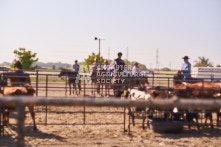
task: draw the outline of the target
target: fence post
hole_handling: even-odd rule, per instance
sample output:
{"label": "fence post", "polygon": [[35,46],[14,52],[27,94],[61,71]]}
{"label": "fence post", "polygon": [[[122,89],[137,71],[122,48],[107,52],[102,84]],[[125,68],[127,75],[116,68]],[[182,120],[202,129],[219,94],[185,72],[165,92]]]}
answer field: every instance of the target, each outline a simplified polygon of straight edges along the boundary
{"label": "fence post", "polygon": [[24,138],[25,136],[25,132],[24,123],[26,115],[25,114],[25,105],[21,103],[17,103],[18,116],[17,119],[17,132],[18,136],[17,145],[19,147],[23,147],[25,146],[25,142]]}
{"label": "fence post", "polygon": [[38,84],[39,78],[38,80],[39,76],[39,72],[40,71],[36,70],[36,96],[38,96]]}
{"label": "fence post", "polygon": [[85,83],[86,85],[85,81],[85,77],[83,80],[84,80],[84,98],[86,95],[85,90],[86,86]]}
{"label": "fence post", "polygon": [[67,75],[66,73],[65,85],[65,97],[67,97]]}
{"label": "fence post", "polygon": [[170,78],[168,76],[168,87],[167,91],[168,97],[169,99],[169,90],[170,82]]}
{"label": "fence post", "polygon": [[[85,113],[86,109],[84,105],[83,110],[83,122],[84,126],[86,122],[86,114]],[[84,81],[84,99],[86,94],[85,93],[86,84],[85,86],[85,78],[83,79]]]}
{"label": "fence post", "polygon": [[154,87],[154,76],[155,76],[154,72],[152,72],[152,87]]}
{"label": "fence post", "polygon": [[[46,100],[48,96],[48,75],[46,75]],[[45,125],[47,125],[47,105],[46,103],[45,114]]]}
{"label": "fence post", "polygon": [[2,109],[0,109],[0,136],[4,135],[3,134],[4,128],[3,130],[4,125],[3,127],[3,121],[2,117],[3,113],[2,114]]}
{"label": "fence post", "polygon": [[202,79],[202,87],[201,94],[201,98],[205,97],[204,96],[204,79]]}
{"label": "fence post", "polygon": [[125,112],[126,114],[126,108],[124,106],[124,132],[126,132],[126,131],[125,124],[126,126],[125,121],[126,117]]}

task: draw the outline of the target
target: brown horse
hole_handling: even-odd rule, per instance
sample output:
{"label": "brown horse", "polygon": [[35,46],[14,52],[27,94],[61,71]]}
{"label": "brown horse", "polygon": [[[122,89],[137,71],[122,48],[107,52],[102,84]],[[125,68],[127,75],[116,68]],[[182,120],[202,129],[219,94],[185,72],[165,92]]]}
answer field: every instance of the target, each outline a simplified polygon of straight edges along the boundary
{"label": "brown horse", "polygon": [[130,82],[131,88],[134,88],[136,86],[140,87],[141,86],[145,86],[145,84],[149,85],[148,79],[149,78],[144,76],[136,77],[132,76],[129,78]]}
{"label": "brown horse", "polygon": [[27,84],[31,85],[31,82],[30,77],[28,73],[24,73],[20,71],[15,71],[17,72],[11,72],[3,73],[3,80],[6,81],[7,84],[7,80],[10,79],[11,86],[23,86]]}
{"label": "brown horse", "polygon": [[192,78],[192,77],[184,81],[184,79],[183,81],[184,77],[182,71],[178,71],[176,72],[178,73],[174,74],[173,79],[173,85],[175,86],[183,83],[184,82],[189,83],[193,83],[202,82],[203,80],[204,79],[196,78]]}
{"label": "brown horse", "polygon": [[[25,87],[5,87],[4,86],[3,91],[2,93],[6,96],[33,96],[35,92],[34,88],[30,86],[28,85],[29,84],[25,85]],[[2,111],[4,112],[3,115],[3,120],[4,124],[5,124],[9,123],[9,119],[10,111],[14,111],[16,110],[16,106],[4,107],[5,106],[1,107]],[[28,108],[32,118],[33,122],[33,130],[37,130],[35,119],[34,104],[31,104],[31,103],[27,105]]]}

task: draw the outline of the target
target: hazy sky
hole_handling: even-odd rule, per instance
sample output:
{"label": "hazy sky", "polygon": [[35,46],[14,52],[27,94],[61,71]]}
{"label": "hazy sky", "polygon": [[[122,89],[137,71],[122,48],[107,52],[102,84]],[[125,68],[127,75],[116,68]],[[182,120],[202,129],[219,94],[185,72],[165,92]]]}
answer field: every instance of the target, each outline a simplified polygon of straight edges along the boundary
{"label": "hazy sky", "polygon": [[116,57],[117,52],[122,51],[124,59],[126,57],[126,49],[129,48],[129,60],[135,60],[145,64],[149,67],[155,67],[156,59],[156,49],[159,48],[159,57],[160,67],[169,66],[170,61],[173,68],[179,68],[183,62],[181,58],[185,55],[189,55],[192,65],[198,56],[205,56],[211,59],[214,64],[221,64],[221,0],[58,0],[0,0],[0,63],[4,61],[10,62],[15,58],[13,50],[23,47],[37,53],[40,62],[60,62],[72,63],[76,59],[83,61],[87,56],[93,52],[98,53],[98,41],[93,40],[95,36],[106,40],[101,42],[101,53],[106,59],[108,56],[108,48],[110,48],[110,58],[112,59]]}

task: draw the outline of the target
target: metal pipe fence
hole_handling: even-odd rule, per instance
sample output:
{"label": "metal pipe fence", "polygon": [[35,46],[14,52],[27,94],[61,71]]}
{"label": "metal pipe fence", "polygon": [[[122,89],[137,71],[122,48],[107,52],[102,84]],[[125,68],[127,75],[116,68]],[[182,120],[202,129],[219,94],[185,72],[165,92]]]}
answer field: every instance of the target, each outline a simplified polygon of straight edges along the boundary
{"label": "metal pipe fence", "polygon": [[[16,106],[18,112],[17,119],[17,130],[18,138],[17,145],[20,146],[25,146],[24,138],[25,136],[24,125],[25,127],[24,119],[25,121],[25,106],[29,104],[39,105],[58,106],[82,106],[103,107],[107,106],[110,107],[124,107],[122,108],[131,107],[139,107],[137,108],[147,107],[157,109],[165,109],[163,110],[171,109],[175,107],[179,109],[202,109],[211,110],[218,109],[218,111],[221,107],[221,100],[210,100],[212,99],[207,100],[197,99],[199,100],[193,99],[179,99],[175,98],[171,99],[163,99],[159,100],[155,99],[152,99],[148,101],[135,101],[115,99],[103,99],[95,98],[97,99],[86,98],[68,99],[63,98],[57,99],[38,98],[28,97],[21,97],[23,96],[17,97],[5,97],[7,96],[0,98],[0,107],[14,106],[15,107]],[[129,127],[130,125],[130,116],[129,118]],[[2,132],[2,127],[5,127],[3,126],[5,125],[1,126],[1,130]],[[2,113],[1,111],[1,115],[2,117]],[[125,118],[125,114],[124,112],[124,116]],[[125,119],[124,122],[125,124]]]}

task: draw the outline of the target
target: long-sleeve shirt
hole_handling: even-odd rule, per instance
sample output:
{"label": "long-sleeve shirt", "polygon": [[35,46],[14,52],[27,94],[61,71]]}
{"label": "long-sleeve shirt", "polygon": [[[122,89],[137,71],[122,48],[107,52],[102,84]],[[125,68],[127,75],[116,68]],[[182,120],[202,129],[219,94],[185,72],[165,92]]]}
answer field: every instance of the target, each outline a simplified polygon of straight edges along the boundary
{"label": "long-sleeve shirt", "polygon": [[77,72],[78,72],[80,68],[79,64],[74,64],[73,66],[73,70]]}
{"label": "long-sleeve shirt", "polygon": [[136,74],[140,72],[140,67],[138,66],[134,66],[132,70],[132,74]]}
{"label": "long-sleeve shirt", "polygon": [[105,71],[109,70],[109,65],[103,65],[103,70],[107,70]]}
{"label": "long-sleeve shirt", "polygon": [[184,63],[181,70],[182,70],[184,78],[185,79],[192,77],[190,75],[191,69],[191,65],[188,61],[187,63]]}
{"label": "long-sleeve shirt", "polygon": [[91,69],[95,69],[99,68],[100,64],[98,62],[94,62],[92,66],[91,65]]}

